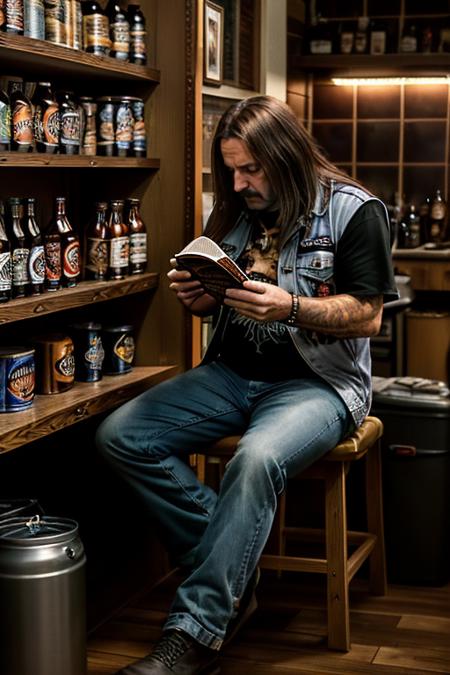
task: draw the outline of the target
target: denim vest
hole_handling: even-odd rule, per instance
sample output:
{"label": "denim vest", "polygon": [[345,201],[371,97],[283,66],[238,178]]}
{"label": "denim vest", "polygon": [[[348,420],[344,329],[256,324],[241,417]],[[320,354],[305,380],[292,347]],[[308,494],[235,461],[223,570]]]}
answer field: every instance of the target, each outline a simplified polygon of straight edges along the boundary
{"label": "denim vest", "polygon": [[[361,205],[369,200],[380,201],[356,187],[332,182],[328,200],[321,188],[317,197],[310,222],[300,217],[294,226],[283,233],[278,259],[278,285],[290,292],[309,297],[317,295],[317,288],[323,285],[328,288],[334,277],[334,262],[336,246],[352,216]],[[288,327],[291,337],[298,352],[311,369],[332,386],[345,402],[357,427],[361,424],[370,409],[371,399],[371,363],[369,338],[337,338],[294,327]],[[240,258],[249,238],[251,230],[251,220],[244,212],[232,230],[226,235],[221,245],[228,255],[234,259]],[[209,361],[217,355],[220,349],[220,339],[223,334],[228,316],[227,308],[222,307],[213,336],[205,356],[205,361]],[[312,250],[313,242],[320,238],[332,245],[326,250]]]}

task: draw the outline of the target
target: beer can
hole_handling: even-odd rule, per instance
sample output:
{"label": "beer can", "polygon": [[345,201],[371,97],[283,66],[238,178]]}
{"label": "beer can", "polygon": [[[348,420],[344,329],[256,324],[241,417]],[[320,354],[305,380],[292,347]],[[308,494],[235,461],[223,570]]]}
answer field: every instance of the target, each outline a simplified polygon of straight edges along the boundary
{"label": "beer can", "polygon": [[133,336],[133,325],[123,324],[125,325],[108,326],[103,329],[102,334],[105,352],[104,369],[104,373],[110,375],[120,375],[131,371],[135,353],[135,344]]}
{"label": "beer can", "polygon": [[0,412],[9,412],[22,410],[27,408],[32,405],[34,396],[35,386],[35,350],[22,347],[13,347],[11,348],[0,348]]}
{"label": "beer can", "polygon": [[43,394],[55,394],[60,393],[69,389],[73,386],[75,377],[75,366],[74,347],[72,339],[68,336],[63,334],[48,334],[50,335],[40,336],[33,341],[36,349],[36,393]]}
{"label": "beer can", "polygon": [[75,378],[77,381],[90,382],[94,382],[102,379],[102,368],[104,356],[101,333],[101,324],[94,322],[87,322],[71,325],[70,330],[74,344],[75,362]]}
{"label": "beer can", "polygon": [[114,120],[114,102],[113,97],[105,97],[97,98],[97,151],[98,155],[107,156],[113,156],[114,154],[115,143]]}
{"label": "beer can", "polygon": [[134,118],[132,104],[132,97],[122,97],[118,98],[114,97],[114,114],[115,156],[124,157],[131,156],[133,152]]}

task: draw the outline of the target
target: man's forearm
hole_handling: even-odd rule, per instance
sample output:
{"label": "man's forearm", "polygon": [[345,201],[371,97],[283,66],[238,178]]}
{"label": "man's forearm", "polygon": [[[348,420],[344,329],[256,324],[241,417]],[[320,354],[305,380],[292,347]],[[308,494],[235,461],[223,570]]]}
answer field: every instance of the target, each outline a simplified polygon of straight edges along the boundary
{"label": "man's forearm", "polygon": [[382,296],[368,297],[359,297],[344,294],[340,295],[316,298],[300,296],[296,323],[299,327],[342,338],[349,337],[369,337],[377,334],[380,330],[382,311]]}

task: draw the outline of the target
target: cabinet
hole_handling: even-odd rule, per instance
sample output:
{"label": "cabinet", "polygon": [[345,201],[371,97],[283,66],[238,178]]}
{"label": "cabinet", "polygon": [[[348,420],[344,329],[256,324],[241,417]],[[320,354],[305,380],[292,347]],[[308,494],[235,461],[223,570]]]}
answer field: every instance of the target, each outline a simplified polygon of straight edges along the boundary
{"label": "cabinet", "polygon": [[[75,321],[89,319],[134,323],[137,347],[136,365],[130,373],[117,377],[105,377],[98,383],[78,383],[68,392],[51,396],[36,396],[32,407],[25,411],[0,415],[0,496],[36,495],[48,513],[78,519],[88,553],[88,574],[95,568],[91,595],[102,598],[96,605],[91,624],[138,589],[139,582],[152,583],[166,570],[165,561],[152,533],[145,529],[127,502],[123,486],[111,482],[96,458],[93,437],[99,417],[143,390],[187,367],[190,344],[190,323],[165,279],[170,259],[192,236],[193,208],[193,107],[195,0],[142,0],[141,6],[147,19],[149,64],[145,67],[94,56],[33,39],[0,33],[0,76],[17,75],[28,81],[44,79],[82,95],[132,95],[144,97],[149,158],[121,158],[5,153],[0,154],[0,197],[33,195],[37,197],[39,221],[44,229],[49,220],[56,194],[66,195],[70,219],[81,235],[90,217],[95,200],[135,196],[141,198],[141,212],[149,233],[149,268],[144,274],[112,282],[81,282],[77,287],[12,301],[0,307],[0,345],[21,345],[34,335],[61,329]],[[148,557],[141,557],[140,548],[148,548]],[[118,531],[117,523],[128,523]]]}

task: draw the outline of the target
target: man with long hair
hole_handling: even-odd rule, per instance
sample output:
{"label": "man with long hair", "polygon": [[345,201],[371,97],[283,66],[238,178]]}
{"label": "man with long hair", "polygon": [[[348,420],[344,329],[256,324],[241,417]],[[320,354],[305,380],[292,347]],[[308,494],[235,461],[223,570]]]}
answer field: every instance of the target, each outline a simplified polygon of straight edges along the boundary
{"label": "man with long hair", "polygon": [[[217,301],[186,271],[174,267],[168,274],[171,288],[190,313],[203,316],[216,313],[215,331],[203,364],[153,388],[115,411],[98,430],[98,443],[105,456],[142,499],[175,561],[186,569],[186,577],[178,589],[161,638],[150,655],[120,671],[120,675],[186,675],[218,672],[218,652],[254,610],[258,561],[270,532],[279,496],[284,490],[288,479],[312,464],[361,424],[370,409],[371,394],[369,338],[380,330],[383,300],[396,297],[390,254],[389,224],[385,206],[358,183],[329,162],[287,105],[271,97],[257,96],[233,104],[221,118],[212,144],[212,166],[215,200],[205,234],[217,242],[250,277],[240,289],[227,289],[223,304]],[[218,494],[200,482],[185,460],[226,435],[241,435],[236,453],[227,465]]]}

